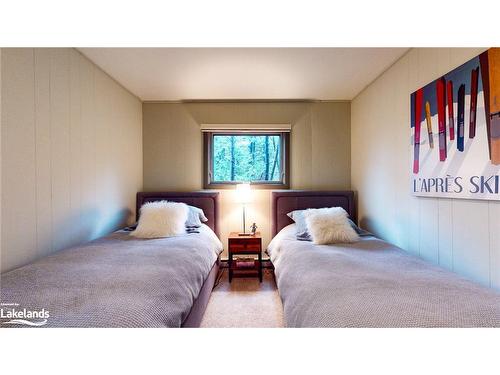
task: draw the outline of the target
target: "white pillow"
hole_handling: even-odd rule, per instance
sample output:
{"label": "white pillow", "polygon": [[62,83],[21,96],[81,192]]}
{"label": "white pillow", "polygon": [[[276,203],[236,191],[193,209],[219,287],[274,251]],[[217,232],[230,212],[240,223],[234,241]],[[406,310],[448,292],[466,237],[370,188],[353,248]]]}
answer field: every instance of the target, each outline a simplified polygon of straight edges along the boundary
{"label": "white pillow", "polygon": [[147,202],[141,207],[139,221],[136,230],[130,233],[131,235],[140,238],[155,238],[170,237],[185,233],[185,223],[187,219],[189,210],[188,206],[184,203],[180,203],[163,201]]}
{"label": "white pillow", "polygon": [[332,207],[330,208],[314,209],[306,210],[304,214],[308,231],[312,238],[312,242],[319,245],[326,244],[355,242],[359,240],[359,236],[349,223],[347,211],[340,207]]}

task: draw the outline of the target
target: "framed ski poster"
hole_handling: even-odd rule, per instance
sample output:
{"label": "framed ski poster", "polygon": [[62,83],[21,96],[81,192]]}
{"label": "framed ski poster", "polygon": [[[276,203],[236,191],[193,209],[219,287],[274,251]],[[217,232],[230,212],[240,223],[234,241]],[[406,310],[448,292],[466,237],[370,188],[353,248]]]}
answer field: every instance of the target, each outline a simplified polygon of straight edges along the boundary
{"label": "framed ski poster", "polygon": [[413,156],[411,187],[413,195],[470,199],[500,200],[500,48],[492,48],[411,94],[411,152]]}

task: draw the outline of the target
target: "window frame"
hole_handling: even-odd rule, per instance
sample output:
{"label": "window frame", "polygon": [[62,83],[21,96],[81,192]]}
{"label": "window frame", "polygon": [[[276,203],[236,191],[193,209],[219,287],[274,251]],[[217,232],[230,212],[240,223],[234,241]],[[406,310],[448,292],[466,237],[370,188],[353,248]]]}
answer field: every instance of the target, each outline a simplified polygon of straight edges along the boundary
{"label": "window frame", "polygon": [[230,181],[224,182],[216,181],[212,181],[213,171],[213,150],[214,144],[213,139],[215,135],[222,136],[229,136],[246,135],[250,136],[275,135],[279,135],[281,140],[280,149],[280,165],[281,177],[280,181],[250,181],[252,187],[263,189],[289,189],[290,183],[290,133],[281,131],[260,131],[223,130],[219,131],[203,131],[203,180],[205,189],[230,189],[239,183],[249,181]]}

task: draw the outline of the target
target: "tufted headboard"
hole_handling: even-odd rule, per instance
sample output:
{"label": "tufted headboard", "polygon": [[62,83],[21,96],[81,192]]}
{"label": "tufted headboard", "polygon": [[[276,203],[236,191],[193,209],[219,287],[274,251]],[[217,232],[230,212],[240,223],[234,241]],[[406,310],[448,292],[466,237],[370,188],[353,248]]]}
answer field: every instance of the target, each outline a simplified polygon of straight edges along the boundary
{"label": "tufted headboard", "polygon": [[219,236],[218,209],[219,211],[219,193],[211,191],[203,191],[199,192],[138,192],[136,202],[136,218],[139,220],[140,208],[144,203],[153,201],[166,200],[174,202],[182,202],[192,206],[197,207],[203,210],[208,220],[205,224],[206,224],[214,231],[217,236]]}
{"label": "tufted headboard", "polygon": [[322,191],[280,190],[272,192],[272,235],[273,237],[282,229],[293,222],[287,215],[290,211],[311,208],[336,207],[341,207],[345,209],[353,221],[357,223],[355,206],[354,201],[354,191]]}

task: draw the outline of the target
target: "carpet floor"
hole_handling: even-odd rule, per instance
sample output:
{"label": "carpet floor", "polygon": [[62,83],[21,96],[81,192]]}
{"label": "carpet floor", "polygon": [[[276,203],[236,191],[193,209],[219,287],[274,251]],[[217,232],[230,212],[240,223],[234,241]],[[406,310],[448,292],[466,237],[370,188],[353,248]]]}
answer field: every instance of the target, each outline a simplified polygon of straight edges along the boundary
{"label": "carpet floor", "polygon": [[284,325],[282,305],[271,270],[265,270],[262,284],[257,278],[233,278],[232,283],[228,282],[228,272],[226,268],[219,283],[212,293],[202,322],[200,327],[209,328],[264,328],[283,327]]}

